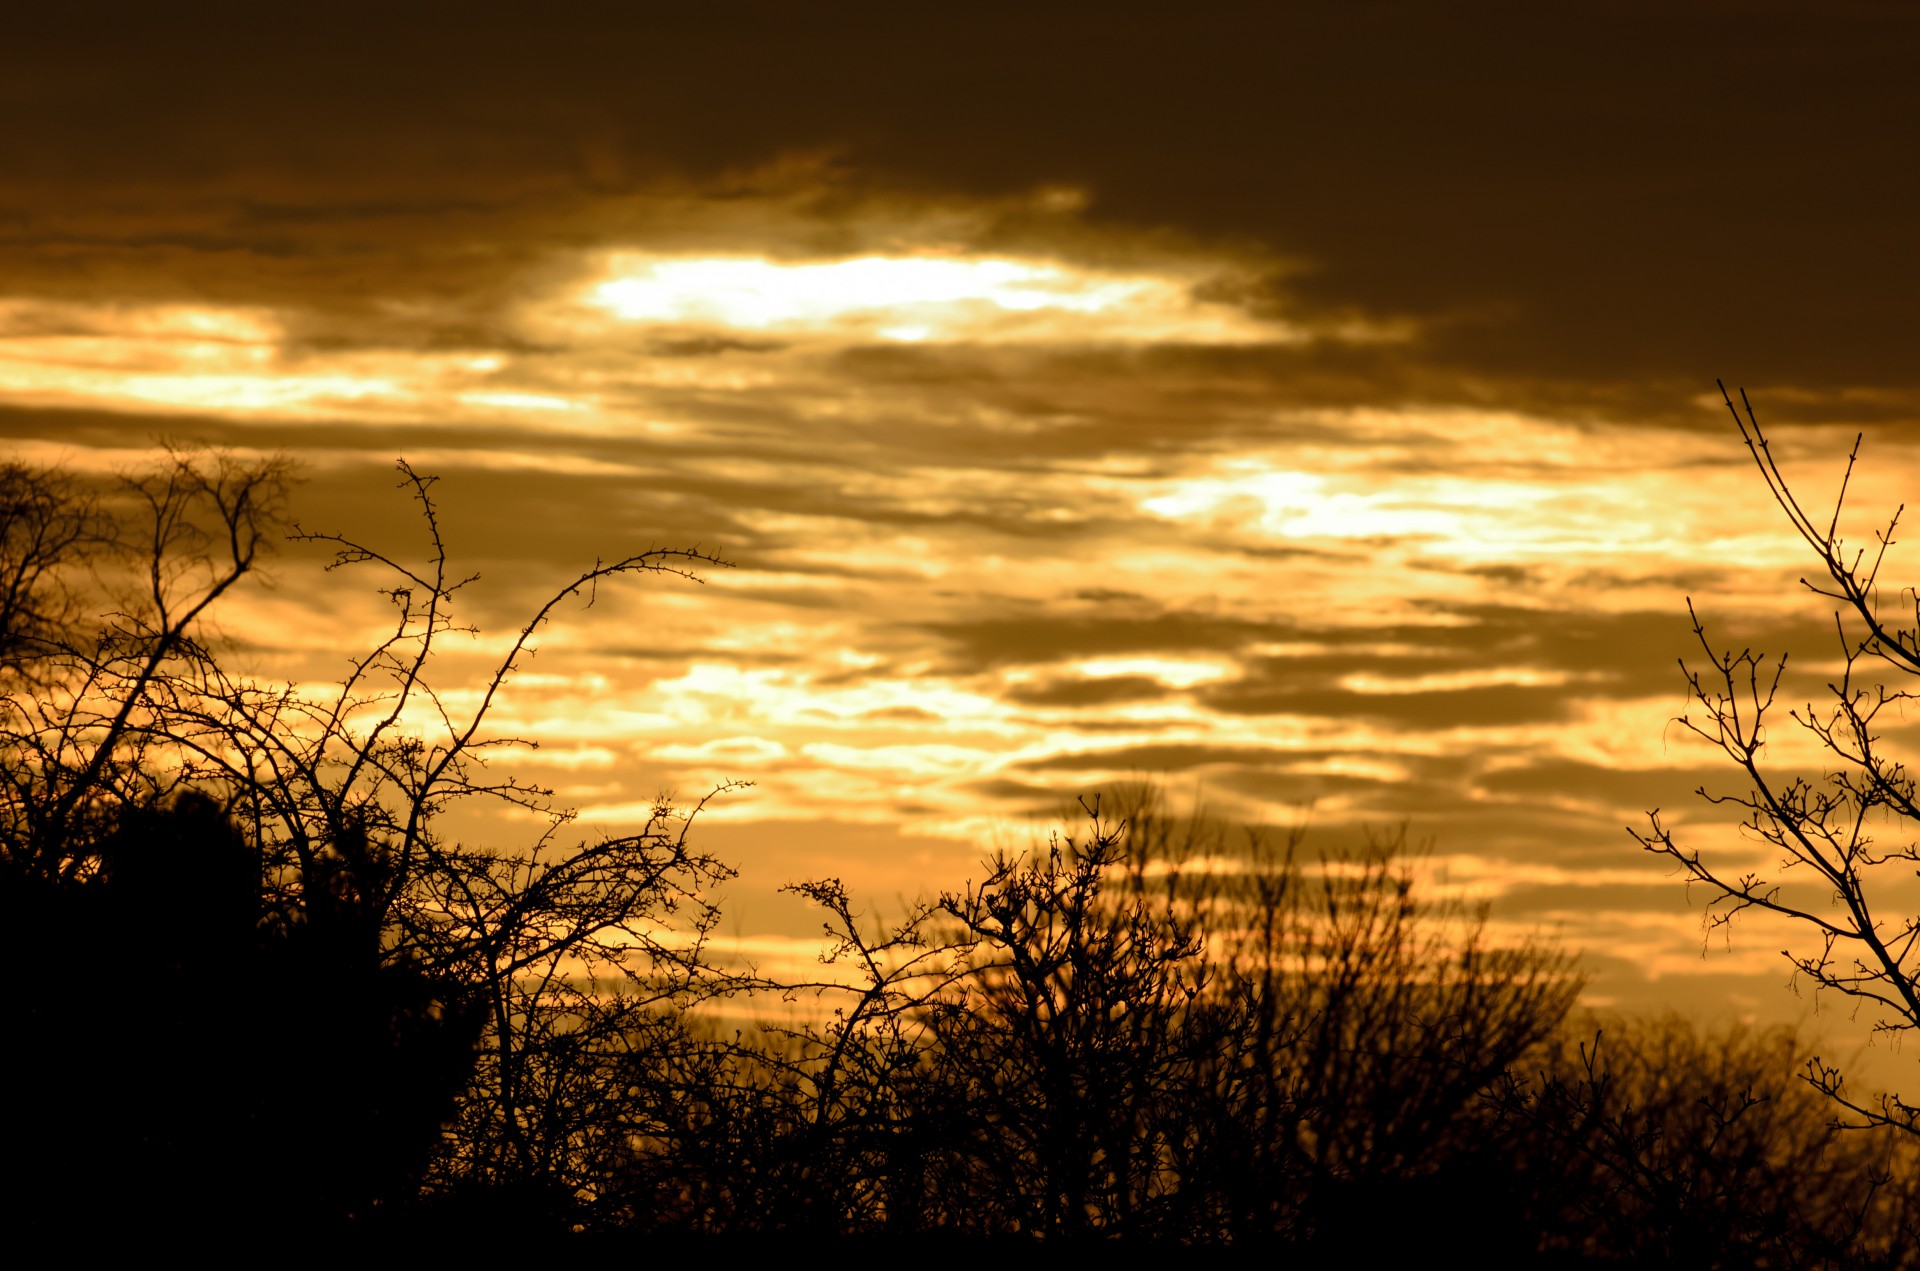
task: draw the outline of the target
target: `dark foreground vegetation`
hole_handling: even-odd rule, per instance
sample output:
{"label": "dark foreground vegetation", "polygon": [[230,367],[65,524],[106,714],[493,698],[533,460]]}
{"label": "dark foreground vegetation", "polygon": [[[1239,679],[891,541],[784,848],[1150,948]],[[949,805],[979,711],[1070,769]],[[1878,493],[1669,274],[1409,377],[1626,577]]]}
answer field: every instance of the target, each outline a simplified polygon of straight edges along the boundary
{"label": "dark foreground vegetation", "polygon": [[[423,518],[424,559],[324,534],[339,566],[380,571],[393,628],[329,695],[247,680],[218,657],[205,618],[280,532],[281,469],[184,453],[110,491],[14,464],[0,476],[0,948],[14,991],[4,1058],[11,1231],[280,1248],[312,1239],[596,1239],[658,1250],[661,1239],[1038,1243],[1102,1240],[1278,1249],[1309,1261],[1448,1253],[1485,1263],[1777,1266],[1909,1266],[1920,1230],[1913,1125],[1894,1103],[1864,1106],[1782,1032],[1699,1032],[1681,1020],[1601,1021],[1574,1012],[1579,976],[1550,948],[1496,946],[1472,912],[1424,899],[1400,837],[1321,854],[1294,835],[1168,815],[1152,789],[1110,791],[1043,848],[988,860],[973,883],[877,928],[832,879],[799,888],[823,910],[829,950],[820,984],[777,984],[710,952],[713,889],[728,873],[688,836],[693,813],[662,800],[650,825],[630,837],[577,839],[543,792],[492,772],[486,713],[551,613],[626,574],[689,574],[715,560],[662,551],[597,566],[558,591],[476,693],[458,698],[434,679],[455,596],[426,479],[401,469]],[[450,806],[491,799],[544,815],[528,843],[464,843],[441,833]]]}

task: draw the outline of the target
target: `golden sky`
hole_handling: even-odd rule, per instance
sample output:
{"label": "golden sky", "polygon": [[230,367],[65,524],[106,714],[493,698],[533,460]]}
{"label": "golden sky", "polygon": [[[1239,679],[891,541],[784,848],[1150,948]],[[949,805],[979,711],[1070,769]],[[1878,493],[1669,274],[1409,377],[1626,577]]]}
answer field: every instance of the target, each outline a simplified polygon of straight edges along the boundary
{"label": "golden sky", "polygon": [[[449,661],[477,667],[549,591],[601,556],[696,543],[734,562],[701,587],[662,579],[612,589],[550,630],[497,722],[544,745],[515,761],[607,828],[641,817],[657,791],[752,780],[710,812],[709,840],[742,866],[731,929],[775,949],[818,928],[779,883],[835,873],[880,901],[960,881],[995,842],[1021,842],[1076,794],[1150,775],[1232,817],[1311,824],[1330,843],[1410,819],[1446,885],[1490,901],[1503,928],[1553,930],[1587,951],[1596,999],[1794,1014],[1776,934],[1756,926],[1707,960],[1685,888],[1626,835],[1656,805],[1704,846],[1734,842],[1693,788],[1733,784],[1725,765],[1678,730],[1689,595],[1726,639],[1831,666],[1830,612],[1795,589],[1809,567],[1732,431],[1712,381],[1746,384],[1812,504],[1828,500],[1853,432],[1867,430],[1856,534],[1893,510],[1915,472],[1920,373],[1909,338],[1920,263],[1912,242],[1915,11],[1903,5],[1692,3],[1223,5],[1178,18],[1167,6],[799,6],[337,7],[296,18],[251,5],[75,10],[22,20],[0,57],[0,433],[23,455],[103,473],[137,462],[162,434],[298,458],[302,523],[423,550],[393,459],[438,475],[455,562],[483,576],[464,597],[484,635]],[[318,572],[319,555],[291,547],[222,620],[247,667],[323,683],[387,621],[370,579]],[[1782,762],[1818,758],[1782,735]]]}

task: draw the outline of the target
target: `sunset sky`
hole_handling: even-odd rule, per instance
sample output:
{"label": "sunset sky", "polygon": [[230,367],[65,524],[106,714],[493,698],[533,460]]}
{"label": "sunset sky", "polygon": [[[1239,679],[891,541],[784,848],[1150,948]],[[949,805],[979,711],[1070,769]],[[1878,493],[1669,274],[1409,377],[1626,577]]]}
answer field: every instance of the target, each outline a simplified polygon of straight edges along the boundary
{"label": "sunset sky", "polygon": [[[705,583],[640,579],[561,615],[497,719],[543,744],[514,761],[606,829],[630,825],[659,791],[753,781],[712,808],[705,841],[738,865],[731,933],[798,951],[819,923],[780,883],[835,873],[878,903],[962,881],[991,846],[1024,844],[1077,794],[1148,776],[1233,818],[1310,826],[1329,845],[1408,820],[1446,888],[1489,901],[1502,931],[1552,931],[1586,952],[1594,1001],[1796,1015],[1777,932],[1754,926],[1702,959],[1696,895],[1627,835],[1657,805],[1695,843],[1747,851],[1692,790],[1735,786],[1728,764],[1679,729],[1690,595],[1721,639],[1833,666],[1832,611],[1796,585],[1815,565],[1769,500],[1713,385],[1746,385],[1809,505],[1828,509],[1852,435],[1866,433],[1850,531],[1862,537],[1909,494],[1920,453],[1917,10],[1905,4],[1348,2],[1254,5],[405,5],[33,6],[0,43],[0,432],[20,456],[105,474],[136,464],[164,436],[297,459],[296,517],[416,555],[425,545],[393,460],[439,475],[448,539],[481,640],[451,651],[445,682],[460,683],[554,589],[600,557],[695,543],[733,563]],[[220,623],[258,675],[324,684],[389,621],[373,575],[321,574],[324,554],[290,544]],[[1782,761],[1818,760],[1781,727]]]}

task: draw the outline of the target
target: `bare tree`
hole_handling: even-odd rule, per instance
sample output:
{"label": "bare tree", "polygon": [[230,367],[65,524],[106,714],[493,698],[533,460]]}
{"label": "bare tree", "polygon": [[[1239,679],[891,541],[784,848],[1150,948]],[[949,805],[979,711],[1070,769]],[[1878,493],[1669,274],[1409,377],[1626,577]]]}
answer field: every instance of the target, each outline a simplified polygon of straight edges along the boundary
{"label": "bare tree", "polygon": [[[34,910],[29,893],[112,884],[131,817],[180,807],[189,793],[234,827],[251,858],[248,918],[274,950],[296,949],[315,994],[348,992],[320,980],[337,973],[361,977],[340,1009],[431,1049],[464,1035],[466,1080],[435,1175],[441,1184],[543,1187],[565,1204],[620,1127],[600,1117],[606,1068],[649,1031],[651,1015],[707,989],[702,945],[716,918],[710,888],[729,871],[687,841],[694,813],[662,795],[637,833],[569,838],[572,812],[553,803],[552,791],[492,772],[488,756],[507,745],[536,743],[491,732],[488,719],[544,626],[571,599],[590,604],[600,584],[645,573],[697,579],[696,567],[724,563],[699,550],[651,550],[593,565],[547,597],[479,685],[447,685],[436,669],[445,642],[464,633],[452,609],[468,578],[450,572],[430,478],[398,465],[424,526],[425,562],[336,533],[293,533],[334,549],[332,568],[376,568],[395,615],[389,632],[325,695],[236,673],[207,631],[207,615],[251,572],[284,526],[285,463],[181,451],[120,488],[111,552],[93,559],[100,590],[57,606],[49,572],[79,550],[87,506],[43,497],[48,530],[6,542],[38,673],[0,698],[0,859],[9,909]],[[448,808],[479,799],[533,814],[538,830],[529,844],[452,841],[440,831]],[[97,632],[60,625],[104,594]],[[54,479],[27,475],[14,483],[28,492],[60,491]],[[189,875],[204,864],[184,855],[164,867]],[[165,821],[138,834],[177,844]],[[314,1073],[308,1079],[333,1084],[362,1077]],[[20,954],[41,963],[56,955],[46,948]],[[310,1028],[298,1048],[325,1046]]]}
{"label": "bare tree", "polygon": [[674,1165],[635,1158],[629,1179],[684,1226],[872,1234],[942,1231],[971,1236],[1206,1241],[1336,1240],[1376,1191],[1433,1175],[1483,1124],[1482,1096],[1510,1065],[1551,1033],[1579,987],[1563,960],[1536,948],[1490,949],[1473,915],[1417,898],[1403,841],[1390,837],[1359,852],[1301,860],[1299,836],[1248,831],[1242,844],[1218,821],[1166,817],[1149,791],[1118,801],[1125,818],[1088,799],[1084,834],[1055,836],[1029,853],[990,857],[978,883],[918,904],[900,923],[873,930],[834,881],[799,888],[827,911],[828,961],[851,968],[851,978],[786,988],[840,999],[826,1019],[721,1046],[663,1152],[696,1162],[697,1186],[674,1191]]}
{"label": "bare tree", "polygon": [[[1920,809],[1913,772],[1886,739],[1916,696],[1912,678],[1920,675],[1920,592],[1883,583],[1882,573],[1903,509],[1897,510],[1868,546],[1844,542],[1839,526],[1862,443],[1857,435],[1830,516],[1817,519],[1794,494],[1743,390],[1738,409],[1721,385],[1728,409],[1774,500],[1821,564],[1824,576],[1801,581],[1811,594],[1831,603],[1841,671],[1826,684],[1827,699],[1786,710],[1787,718],[1823,749],[1827,762],[1819,773],[1783,771],[1770,762],[1768,724],[1780,712],[1779,697],[1787,662],[1747,648],[1736,652],[1715,646],[1689,600],[1703,665],[1682,664],[1692,701],[1679,723],[1730,757],[1750,784],[1743,794],[1699,794],[1716,804],[1739,809],[1745,834],[1771,848],[1777,862],[1771,870],[1735,871],[1679,841],[1655,809],[1647,832],[1633,831],[1642,847],[1675,861],[1689,880],[1706,888],[1708,929],[1722,928],[1751,910],[1787,918],[1805,938],[1782,953],[1816,993],[1834,993],[1864,1006],[1878,1031],[1899,1038],[1920,1028],[1920,925],[1908,886],[1920,861]],[[1866,1123],[1887,1123],[1920,1133],[1920,1109],[1892,1095],[1863,1101],[1847,1090],[1840,1070],[1815,1057],[1808,1078]]]}
{"label": "bare tree", "polygon": [[126,478],[118,494],[133,510],[119,521],[60,475],[13,466],[9,482],[17,493],[8,527],[6,578],[11,600],[9,636],[32,668],[0,700],[0,851],[10,872],[70,879],[88,868],[88,849],[123,808],[150,806],[188,775],[175,753],[163,760],[172,705],[197,671],[212,663],[198,636],[208,610],[252,569],[277,526],[289,469],[277,458],[248,466],[229,456],[171,449],[158,469]]}
{"label": "bare tree", "polygon": [[88,565],[87,557],[105,546],[107,523],[94,498],[69,477],[14,461],[0,465],[0,672],[17,681],[39,682],[37,672],[54,653],[80,635],[78,627],[85,617],[75,576]]}
{"label": "bare tree", "polygon": [[[377,922],[385,958],[458,979],[473,991],[487,1018],[477,1078],[461,1101],[454,1153],[441,1163],[442,1181],[538,1183],[564,1196],[588,1173],[604,1120],[590,1114],[595,1066],[642,1028],[637,1017],[697,990],[703,978],[703,942],[717,919],[709,889],[730,871],[688,843],[686,832],[706,799],[685,810],[663,795],[639,832],[569,842],[572,811],[553,804],[551,790],[492,773],[489,752],[538,741],[489,733],[486,720],[543,627],[570,598],[590,603],[601,584],[638,573],[697,579],[696,566],[725,564],[695,549],[656,549],[596,564],[554,591],[526,622],[465,713],[455,712],[434,673],[436,654],[448,637],[469,632],[453,617],[456,594],[474,578],[451,573],[429,478],[400,463],[401,485],[419,506],[427,557],[420,565],[342,534],[296,531],[293,538],[334,548],[333,568],[376,567],[395,611],[391,632],[373,650],[354,659],[336,693],[320,699],[226,675],[210,658],[199,662],[158,725],[201,783],[220,787],[265,854],[268,871],[284,887],[351,895]],[[530,844],[501,846],[444,840],[436,826],[447,807],[476,798],[535,814],[544,827]]]}

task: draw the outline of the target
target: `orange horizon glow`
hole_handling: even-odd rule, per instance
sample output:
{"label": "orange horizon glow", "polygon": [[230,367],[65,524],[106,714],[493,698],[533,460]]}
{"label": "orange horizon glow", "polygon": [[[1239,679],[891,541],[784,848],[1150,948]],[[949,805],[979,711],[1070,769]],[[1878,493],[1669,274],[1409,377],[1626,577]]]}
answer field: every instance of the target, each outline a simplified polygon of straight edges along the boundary
{"label": "orange horizon glow", "polygon": [[[332,520],[328,499],[350,499],[406,552],[420,545],[405,502],[385,497],[386,433],[404,428],[415,467],[440,473],[450,521],[472,532],[483,637],[446,644],[452,666],[485,666],[540,594],[637,527],[658,546],[698,540],[734,561],[699,588],[667,581],[603,589],[593,609],[562,615],[493,718],[500,734],[541,740],[500,758],[536,770],[591,827],[643,821],[660,789],[696,793],[731,777],[755,782],[705,814],[745,856],[739,939],[786,958],[809,946],[812,926],[766,900],[781,883],[832,872],[880,900],[962,882],[988,844],[1025,836],[1076,792],[1155,774],[1229,818],[1279,824],[1304,816],[1335,837],[1407,818],[1431,827],[1457,895],[1491,904],[1500,931],[1557,930],[1569,945],[1608,951],[1595,1001],[1653,1000],[1700,966],[1698,923],[1622,830],[1657,802],[1703,836],[1726,835],[1709,811],[1670,798],[1676,776],[1714,775],[1715,759],[1674,733],[1688,593],[1719,619],[1807,640],[1800,548],[1724,432],[1556,417],[1542,409],[1289,405],[1274,381],[1210,382],[1202,367],[1324,344],[1417,338],[1387,322],[1317,326],[1211,297],[1210,282],[1261,262],[1142,241],[1131,265],[901,240],[805,260],[764,251],[652,252],[610,241],[514,287],[462,347],[307,338],[314,319],[292,308],[0,299],[0,406],[104,411],[126,419],[122,443],[79,450],[43,435],[19,452],[106,472],[138,458],[148,420],[216,420],[229,444],[290,449],[326,496],[300,495],[303,524]],[[388,620],[356,581],[293,549],[220,620],[256,673],[319,687]],[[1855,493],[1861,509],[1892,508],[1910,448],[1888,437]],[[1766,1013],[1770,949],[1708,964],[1752,981],[1735,1009]],[[853,827],[913,840],[912,851],[835,847]],[[1783,736],[1781,757],[1815,763],[1814,749]]]}

